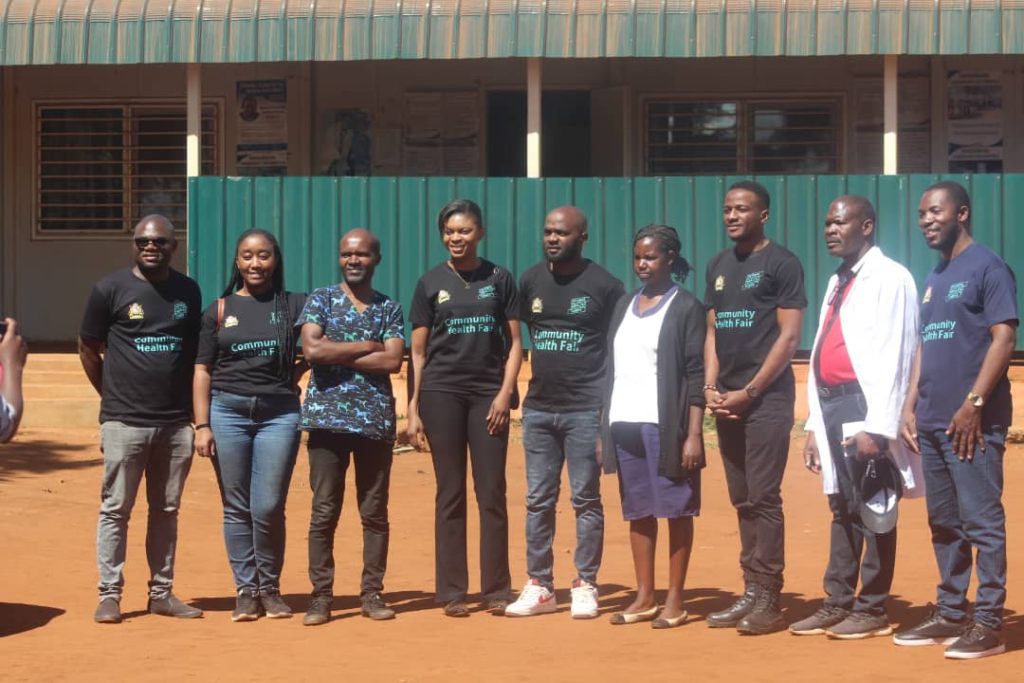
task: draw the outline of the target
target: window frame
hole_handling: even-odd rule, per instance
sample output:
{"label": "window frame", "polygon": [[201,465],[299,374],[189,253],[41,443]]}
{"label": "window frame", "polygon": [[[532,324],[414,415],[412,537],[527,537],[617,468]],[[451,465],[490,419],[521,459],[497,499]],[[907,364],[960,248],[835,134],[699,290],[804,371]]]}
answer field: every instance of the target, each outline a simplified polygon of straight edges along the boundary
{"label": "window frame", "polygon": [[[30,241],[63,241],[69,239],[91,241],[122,241],[133,229],[131,214],[133,203],[134,186],[131,168],[135,161],[130,144],[125,146],[125,154],[122,163],[124,184],[120,191],[125,198],[126,215],[122,219],[124,226],[119,230],[80,229],[76,230],[46,230],[41,227],[40,214],[42,198],[41,153],[43,149],[41,142],[41,112],[45,109],[122,109],[122,133],[127,141],[132,133],[131,123],[133,119],[130,111],[134,108],[186,108],[186,98],[73,98],[62,97],[58,98],[38,98],[32,100],[32,138],[31,173],[32,193],[29,203],[32,226]],[[212,107],[214,124],[213,157],[213,175],[222,174],[225,163],[225,97],[202,97],[201,108]],[[187,226],[174,229],[179,240],[184,239],[187,234]],[[186,177],[186,202],[187,198],[187,181]]]}
{"label": "window frame", "polygon": [[[786,175],[815,175],[819,174],[790,172],[780,173],[754,172],[751,168],[752,150],[755,143],[752,138],[753,128],[752,110],[759,105],[775,105],[826,104],[834,107],[836,117],[835,122],[836,167],[832,174],[844,174],[847,166],[846,92],[842,91],[828,91],[802,92],[783,91],[746,94],[722,93],[649,93],[641,95],[639,116],[643,120],[638,132],[640,150],[638,175],[645,177],[666,176],[690,177]],[[737,142],[736,169],[730,172],[686,173],[650,172],[651,155],[648,143],[650,133],[649,104],[658,102],[679,103],[704,103],[708,104],[737,103]]]}

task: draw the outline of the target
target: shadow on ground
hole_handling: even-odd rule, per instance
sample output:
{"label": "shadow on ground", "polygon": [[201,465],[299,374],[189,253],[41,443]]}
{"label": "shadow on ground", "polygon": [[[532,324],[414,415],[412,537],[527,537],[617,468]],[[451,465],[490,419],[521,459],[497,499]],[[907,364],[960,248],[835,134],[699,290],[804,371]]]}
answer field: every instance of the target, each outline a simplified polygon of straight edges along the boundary
{"label": "shadow on ground", "polygon": [[22,473],[41,474],[61,470],[72,470],[83,469],[102,465],[102,458],[93,458],[85,460],[76,460],[69,454],[92,448],[84,444],[68,444],[46,439],[33,438],[29,435],[24,438],[17,438],[13,442],[0,446],[0,481],[8,480],[14,475]]}
{"label": "shadow on ground", "polygon": [[64,614],[65,610],[53,607],[16,603],[6,603],[0,602],[0,638],[9,636],[39,628],[46,625],[53,619]]}

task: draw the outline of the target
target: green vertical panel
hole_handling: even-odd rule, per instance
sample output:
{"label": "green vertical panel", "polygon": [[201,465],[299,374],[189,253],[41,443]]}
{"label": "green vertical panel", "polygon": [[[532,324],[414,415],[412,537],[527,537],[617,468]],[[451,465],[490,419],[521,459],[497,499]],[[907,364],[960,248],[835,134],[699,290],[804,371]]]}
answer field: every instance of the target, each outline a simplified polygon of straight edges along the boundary
{"label": "green vertical panel", "polygon": [[663,212],[662,221],[676,230],[681,242],[680,256],[686,259],[692,270],[684,282],[685,287],[700,298],[703,294],[701,283],[701,266],[696,263],[697,226],[693,220],[694,182],[692,177],[669,176],[662,179]]}
{"label": "green vertical panel", "polygon": [[170,7],[166,7],[167,15],[160,15],[157,10],[162,9],[158,3],[149,3],[146,9],[146,15],[143,20],[144,40],[142,47],[142,61],[147,64],[164,63],[171,61],[173,48],[172,21],[169,15]]}
{"label": "green vertical panel", "polygon": [[927,174],[915,174],[907,176],[908,180],[906,187],[907,195],[906,209],[907,213],[905,219],[911,234],[908,240],[909,250],[909,259],[902,261],[914,275],[920,288],[928,271],[933,268],[937,261],[936,253],[928,247],[921,234],[918,225],[918,209],[923,190],[938,180],[938,176]]}
{"label": "green vertical panel", "polygon": [[1018,4],[1011,8],[1002,8],[1002,28],[1001,32],[1002,42],[1002,53],[1007,54],[1019,54],[1024,53],[1024,7]]}
{"label": "green vertical panel", "polygon": [[142,61],[142,47],[144,30],[143,26],[144,22],[141,17],[135,17],[123,16],[119,14],[117,20],[115,61],[120,64],[131,63],[137,63]]}
{"label": "green vertical panel", "polygon": [[115,18],[111,16],[94,19],[90,17],[86,29],[88,36],[85,61],[91,64],[110,64],[116,62],[116,33],[117,27]]}
{"label": "green vertical panel", "polygon": [[721,12],[709,13],[696,13],[695,49],[694,56],[701,57],[713,57],[726,56],[725,19],[724,6]]}
{"label": "green vertical panel", "polygon": [[543,257],[541,249],[541,230],[529,226],[542,226],[547,209],[545,197],[544,180],[518,178],[510,181],[514,189],[515,205],[515,214],[514,223],[508,227],[515,237],[515,259],[513,265],[519,267],[513,272],[520,273]]}
{"label": "green vertical panel", "polygon": [[426,12],[428,5],[424,2],[405,0],[402,6],[399,24],[400,35],[397,36],[399,43],[393,47],[390,44],[396,35],[392,23],[395,18],[388,16],[374,16],[374,41],[373,48],[374,58],[379,59],[397,56],[404,59],[424,58],[428,56],[429,27]]}
{"label": "green vertical panel", "polygon": [[31,21],[31,28],[29,34],[31,38],[29,61],[25,63],[38,64],[56,64],[58,56],[59,26],[56,16],[52,17],[43,17],[36,15]]}
{"label": "green vertical panel", "polygon": [[455,5],[451,4],[444,8],[445,13],[437,9],[437,5],[433,5],[435,11],[427,17],[429,41],[427,48],[428,57],[432,59],[453,59],[459,57],[457,38],[459,30],[458,16],[454,13]]}
{"label": "green vertical panel", "polygon": [[229,178],[224,181],[224,222],[221,252],[218,259],[219,263],[218,270],[219,276],[215,285],[214,297],[219,295],[227,281],[234,246],[241,233],[252,227],[255,219],[254,188],[253,178]]}
{"label": "green vertical panel", "polygon": [[197,16],[175,16],[170,22],[170,27],[171,53],[168,61],[179,63],[195,62],[199,56],[199,26],[201,19]]}
{"label": "green vertical panel", "polygon": [[[585,256],[601,264],[607,264],[606,249],[608,242],[608,235],[604,225],[605,221],[603,200],[604,192],[604,180],[599,178],[577,178],[574,183],[573,205],[583,212],[588,221],[588,237],[585,246]],[[536,253],[540,253],[539,237],[537,241]]]}
{"label": "green vertical panel", "polygon": [[895,7],[889,6],[877,9],[878,20],[877,39],[877,54],[902,54],[907,50],[906,39],[906,15],[903,5]]}
{"label": "green vertical panel", "polygon": [[[367,9],[366,12],[354,12],[345,14],[342,28],[341,51],[340,60],[365,60],[377,57],[375,42],[377,38],[373,20]],[[393,52],[392,56],[397,55],[397,17],[389,17],[390,25],[394,27],[391,32],[393,38],[388,41]]]}
{"label": "green vertical panel", "polygon": [[188,234],[189,256],[189,273],[200,285],[205,306],[220,294],[227,280],[229,258],[225,246],[226,224],[226,182],[223,178],[202,177],[189,179],[189,214]]}
{"label": "green vertical panel", "polygon": [[257,62],[273,62],[282,61],[285,57],[285,36],[286,30],[283,16],[262,14],[256,20],[256,33],[257,39],[256,46]]}
{"label": "green vertical panel", "polygon": [[516,43],[517,19],[512,0],[491,0],[487,2],[485,19],[486,25],[486,56],[490,58],[510,57],[515,55]]}
{"label": "green vertical panel", "polygon": [[696,55],[697,15],[690,2],[682,2],[678,0],[667,0],[668,6],[665,15],[665,20],[664,30],[665,40],[664,57],[691,57]]}
{"label": "green vertical panel", "polygon": [[605,45],[604,34],[606,18],[606,14],[600,4],[581,6],[577,3],[575,18],[574,49],[573,57],[582,58],[594,58],[604,56]]}
{"label": "green vertical panel", "polygon": [[217,19],[209,18],[202,20],[199,39],[199,61],[205,63],[218,63],[227,61],[227,53],[229,22],[227,17]]}
{"label": "green vertical panel", "polygon": [[902,263],[907,263],[910,253],[911,226],[906,223],[907,209],[906,176],[888,176],[877,176],[877,197],[873,201],[876,211],[876,241],[886,255]]}
{"label": "green vertical panel", "polygon": [[832,5],[829,9],[822,8],[820,3],[817,13],[817,34],[819,38],[816,43],[816,54],[820,56],[839,55],[844,53],[846,48],[846,16],[845,7]]}
{"label": "green vertical panel", "polygon": [[[569,205],[573,204],[574,188],[572,179],[568,178],[549,178],[545,180],[545,208],[546,212],[560,206]],[[531,227],[535,227],[539,230],[544,221],[542,219],[541,223]]]}
{"label": "green vertical panel", "polygon": [[[486,197],[486,179],[480,178],[461,177],[453,179],[454,193],[451,198],[462,198],[471,200],[477,203],[481,208],[486,226],[489,222]],[[507,235],[488,235],[479,248],[479,255],[489,259],[502,257],[507,244]]]}
{"label": "green vertical panel", "polygon": [[938,49],[937,20],[936,7],[931,3],[922,3],[916,2],[910,4],[908,20],[909,24],[908,31],[909,43],[907,47],[907,54],[936,54]]}
{"label": "green vertical panel", "polygon": [[466,11],[456,15],[454,29],[456,48],[456,57],[464,59],[479,59],[487,56],[487,18],[484,7],[476,7],[471,11]]}
{"label": "green vertical panel", "polygon": [[257,227],[269,231],[280,240],[282,236],[282,177],[258,177],[253,179],[254,203],[253,223],[242,229]]}
{"label": "green vertical panel", "polygon": [[[1000,223],[1003,235],[1002,252],[1004,258],[1016,276],[1017,290],[1018,317],[1023,318],[1021,314],[1024,309],[1024,296],[1021,296],[1022,286],[1024,282],[1024,231],[1020,230],[1017,217],[1024,213],[1024,174],[1005,174],[1003,178],[1003,193],[999,203],[1001,218]],[[1017,333],[1017,351],[1024,350],[1024,334]]]}
{"label": "green vertical panel", "polygon": [[[375,286],[400,301],[407,311],[417,279],[425,270],[421,263],[426,232],[418,227],[427,222],[427,184],[432,181],[421,178],[400,178],[377,191],[371,190],[371,216],[372,228],[381,241],[383,262],[378,270],[380,275]],[[395,201],[387,204],[389,196],[395,196]],[[371,180],[371,189],[376,185]]]}
{"label": "green vertical panel", "polygon": [[255,7],[249,7],[252,13],[233,10],[228,20],[228,36],[226,60],[230,62],[257,62],[256,46],[257,42],[257,19],[255,15]]}
{"label": "green vertical panel", "polygon": [[1005,254],[1003,239],[1005,232],[1001,223],[1002,213],[1001,201],[1003,193],[1002,176],[998,174],[977,174],[961,178],[955,179],[967,188],[971,199],[971,225],[973,237],[998,253]]}
{"label": "green vertical panel", "polygon": [[316,58],[313,53],[314,43],[314,34],[315,26],[311,3],[310,7],[300,15],[291,14],[298,8],[289,8],[290,12],[285,18],[285,34],[284,38],[286,50],[284,59],[288,61],[308,61]]}
{"label": "green vertical panel", "polygon": [[311,292],[313,285],[311,277],[313,271],[312,258],[314,253],[312,212],[314,205],[312,199],[312,179],[301,177],[284,177],[281,192],[282,199],[281,206],[282,215],[280,241],[286,264],[285,277],[285,287],[291,291]]}
{"label": "green vertical panel", "polygon": [[774,7],[770,9],[757,8],[756,12],[754,29],[756,37],[755,54],[759,56],[777,56],[783,54],[786,18],[785,13]]}
{"label": "green vertical panel", "polygon": [[727,6],[725,13],[725,55],[732,57],[750,56],[755,54],[755,47],[756,15],[751,8],[742,8],[738,6],[731,8]]}
{"label": "green vertical panel", "polygon": [[[940,29],[939,33],[938,48],[940,54],[962,54],[968,52],[968,35],[970,14],[966,7],[969,3],[965,1],[964,5],[956,6],[960,3],[940,3],[939,22]],[[999,47],[990,43],[990,47]]]}
{"label": "green vertical panel", "polygon": [[606,227],[609,239],[606,249],[608,256],[608,265],[610,270],[623,280],[627,289],[635,287],[637,282],[632,272],[632,237],[636,229],[634,217],[633,186],[632,178],[608,178],[605,182],[606,186],[605,203]]}
{"label": "green vertical panel", "polygon": [[1001,28],[1001,18],[996,3],[982,7],[977,6],[977,3],[971,3],[969,14],[968,53],[989,54],[1002,52]]}
{"label": "green vertical panel", "polygon": [[712,257],[726,246],[727,241],[723,224],[722,209],[726,185],[725,178],[713,176],[702,176],[693,178],[694,190],[694,200],[692,206],[692,221],[695,231],[695,246],[693,263],[697,266],[696,274],[699,281],[698,291],[703,295],[706,266]]}
{"label": "green vertical panel", "polygon": [[316,288],[331,285],[339,280],[337,260],[339,231],[341,223],[341,179],[326,177],[315,177],[310,179],[310,200],[312,204],[309,223],[310,231],[309,278],[311,291]]}
{"label": "green vertical panel", "polygon": [[545,35],[544,56],[553,58],[574,56],[574,17],[571,13],[572,3],[560,4],[557,8],[553,7],[553,3],[549,2],[546,17],[546,28]]}
{"label": "green vertical panel", "polygon": [[643,226],[654,223],[664,223],[664,179],[660,177],[638,177],[633,180],[634,213],[631,227],[634,232]]}
{"label": "green vertical panel", "polygon": [[662,3],[645,3],[643,7],[638,1],[635,16],[635,53],[637,57],[663,57],[666,53],[665,39],[666,35],[665,16]]}
{"label": "green vertical panel", "polygon": [[634,42],[635,36],[634,13],[630,11],[606,11],[605,24],[605,38],[604,55],[610,57],[629,57],[634,56],[635,52]]}
{"label": "green vertical panel", "polygon": [[866,7],[862,6],[855,8],[848,6],[845,11],[846,25],[845,54],[856,55],[878,54],[876,26],[876,20],[878,11],[876,7],[870,6]]}
{"label": "green vertical panel", "polygon": [[[358,227],[367,228],[374,231],[373,212],[374,208],[370,192],[370,179],[363,177],[345,177],[340,179],[340,189],[339,193],[340,213],[339,219],[333,239],[332,261],[337,264],[338,243],[342,235],[350,230]],[[333,267],[338,273],[338,265]]]}
{"label": "green vertical panel", "polygon": [[498,262],[509,269],[517,276],[536,260],[537,251],[532,251],[524,248],[534,234],[525,223],[520,222],[517,213],[516,179],[511,178],[486,178],[484,192],[487,201],[483,206],[487,223],[487,240],[491,242],[491,255],[496,255],[500,243],[503,254]]}
{"label": "green vertical panel", "polygon": [[545,29],[545,16],[540,5],[535,11],[524,11],[521,5],[519,13],[514,14],[516,25],[513,50],[515,56],[522,57],[543,56]]}
{"label": "green vertical panel", "polygon": [[334,17],[331,13],[318,14],[314,15],[312,33],[312,60],[317,61],[336,61],[345,59],[342,48],[342,39],[348,35],[348,22],[339,15]]}
{"label": "green vertical panel", "polygon": [[861,188],[854,188],[858,183],[844,176],[817,176],[815,180],[815,189],[810,201],[799,196],[803,185],[795,178],[791,178],[789,201],[791,205],[790,239],[786,246],[801,259],[805,274],[805,285],[808,303],[805,313],[800,348],[808,348],[812,345],[822,302],[829,278],[840,262],[829,254],[823,240],[824,223],[830,203],[837,197],[846,194],[864,194]]}
{"label": "green vertical panel", "polygon": [[60,53],[55,55],[55,63],[64,64],[82,64],[85,59],[85,48],[87,40],[87,32],[88,26],[84,20],[79,19],[63,18],[57,28],[59,32],[58,44]]}
{"label": "green vertical panel", "polygon": [[[422,264],[422,272],[448,258],[448,253],[442,243],[437,222],[438,215],[443,207],[450,201],[461,197],[457,193],[456,182],[451,178],[429,178],[424,223],[415,227],[423,239],[421,252]],[[484,218],[486,223],[487,217],[485,212]]]}
{"label": "green vertical panel", "polygon": [[2,58],[4,65],[19,65],[32,63],[31,56],[33,23],[29,21],[23,22],[14,22],[7,20],[2,27],[4,39]]}
{"label": "green vertical panel", "polygon": [[785,54],[789,56],[810,56],[816,54],[817,32],[817,24],[816,15],[810,3],[801,3],[801,8],[796,8],[791,3],[787,9],[785,35],[786,39]]}
{"label": "green vertical panel", "polygon": [[[771,199],[770,206],[770,217],[765,230],[766,235],[772,240],[785,244],[787,239],[788,217],[786,202],[786,182],[791,177],[783,176],[763,176],[754,179],[759,182],[768,190]],[[744,177],[726,177],[726,187],[739,180],[744,180]]]}

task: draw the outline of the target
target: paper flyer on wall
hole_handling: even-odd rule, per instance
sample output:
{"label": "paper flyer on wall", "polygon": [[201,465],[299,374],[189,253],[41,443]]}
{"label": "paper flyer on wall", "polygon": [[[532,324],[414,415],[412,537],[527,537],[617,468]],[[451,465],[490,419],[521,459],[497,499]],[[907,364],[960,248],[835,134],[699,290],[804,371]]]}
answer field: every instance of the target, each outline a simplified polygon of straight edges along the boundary
{"label": "paper flyer on wall", "polygon": [[949,172],[997,172],[1002,170],[1004,130],[1003,95],[1002,80],[998,72],[949,70],[947,80],[947,133]]}
{"label": "paper flyer on wall", "polygon": [[287,131],[287,85],[285,79],[267,80],[237,81],[236,88],[238,112],[236,154],[237,171],[241,175],[264,176],[285,175],[287,171],[288,136]]}

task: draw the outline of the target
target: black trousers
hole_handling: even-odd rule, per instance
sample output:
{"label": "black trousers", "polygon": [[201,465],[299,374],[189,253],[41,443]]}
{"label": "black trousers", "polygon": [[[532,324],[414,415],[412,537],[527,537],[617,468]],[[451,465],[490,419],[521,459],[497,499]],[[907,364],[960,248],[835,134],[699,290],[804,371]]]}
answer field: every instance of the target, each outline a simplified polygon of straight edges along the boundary
{"label": "black trousers", "polygon": [[313,595],[332,596],[335,571],[333,551],[335,534],[344,499],[346,474],[351,457],[355,460],[356,492],[363,532],[363,566],[360,596],[382,591],[387,562],[389,539],[388,503],[390,474],[393,456],[391,442],[370,439],[361,435],[315,430],[310,432],[308,444],[312,509],[308,539],[309,576],[313,586]]}
{"label": "black trousers", "polygon": [[472,466],[472,476],[480,518],[480,554],[481,592],[485,599],[508,596],[511,591],[508,551],[508,525],[505,472],[508,432],[494,436],[488,434],[486,418],[493,396],[461,395],[445,392],[423,391],[420,403],[420,416],[430,444],[436,481],[435,526],[436,600],[441,603],[465,599],[468,589],[467,546],[467,445]]}
{"label": "black trousers", "polygon": [[741,545],[740,562],[746,584],[756,584],[775,590],[781,589],[783,582],[785,536],[781,485],[787,462],[791,430],[793,425],[792,402],[773,397],[770,403],[757,402],[749,413],[739,420],[717,420],[717,431],[730,500],[737,513]]}
{"label": "black trousers", "polygon": [[[824,578],[825,604],[851,610],[879,615],[885,613],[885,604],[893,581],[897,540],[896,529],[886,534],[876,534],[863,526],[859,512],[858,484],[867,466],[867,462],[854,457],[847,458],[844,454],[842,424],[863,420],[867,413],[866,401],[862,394],[820,398],[827,439],[827,443],[818,442],[820,457],[831,457],[835,467],[838,492],[828,496],[832,519],[830,530],[830,555]],[[859,577],[861,584],[860,594],[856,592]]]}

